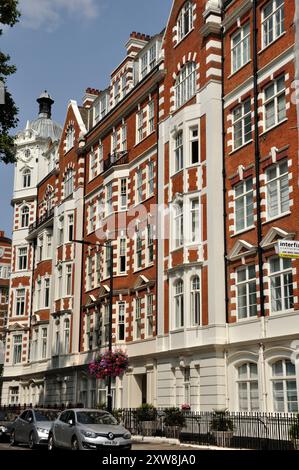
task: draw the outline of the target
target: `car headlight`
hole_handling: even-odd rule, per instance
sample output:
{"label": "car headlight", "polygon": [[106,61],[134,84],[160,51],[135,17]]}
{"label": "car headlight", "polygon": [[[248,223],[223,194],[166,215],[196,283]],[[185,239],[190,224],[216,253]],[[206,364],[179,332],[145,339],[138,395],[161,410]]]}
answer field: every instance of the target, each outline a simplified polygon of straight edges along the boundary
{"label": "car headlight", "polygon": [[4,433],[8,431],[8,428],[4,426],[0,426],[0,432],[4,432]]}
{"label": "car headlight", "polygon": [[96,438],[97,436],[97,434],[93,432],[87,431],[81,431],[81,433],[84,437],[91,438]]}
{"label": "car headlight", "polygon": [[49,430],[47,429],[37,427],[37,432],[40,433],[45,434],[49,434]]}
{"label": "car headlight", "polygon": [[124,439],[131,439],[131,435],[130,432],[126,432],[123,436]]}

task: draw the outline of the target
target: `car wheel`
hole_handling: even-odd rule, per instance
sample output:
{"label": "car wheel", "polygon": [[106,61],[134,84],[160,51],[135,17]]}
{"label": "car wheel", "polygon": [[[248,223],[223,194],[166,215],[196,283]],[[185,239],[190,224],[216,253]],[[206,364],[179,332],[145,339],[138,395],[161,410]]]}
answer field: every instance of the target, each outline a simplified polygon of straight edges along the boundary
{"label": "car wheel", "polygon": [[17,442],[15,438],[15,431],[12,431],[10,435],[10,445],[12,446],[16,446],[17,444]]}
{"label": "car wheel", "polygon": [[78,437],[73,437],[72,442],[72,450],[76,451],[79,450],[79,442],[77,438]]}
{"label": "car wheel", "polygon": [[31,450],[35,448],[36,445],[34,437],[34,433],[32,431],[29,436],[29,442],[28,440],[29,447]]}
{"label": "car wheel", "polygon": [[56,447],[53,435],[51,433],[48,440],[48,450],[51,451],[55,451],[56,449]]}

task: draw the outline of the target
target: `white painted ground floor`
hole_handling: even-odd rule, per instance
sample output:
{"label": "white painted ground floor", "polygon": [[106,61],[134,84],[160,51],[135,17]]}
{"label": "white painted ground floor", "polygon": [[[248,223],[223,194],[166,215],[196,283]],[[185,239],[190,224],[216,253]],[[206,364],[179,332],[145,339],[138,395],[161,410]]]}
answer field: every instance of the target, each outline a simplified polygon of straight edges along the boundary
{"label": "white painted ground floor", "polygon": [[[232,411],[298,412],[299,362],[296,356],[296,348],[299,343],[299,335],[278,340],[259,340],[238,344],[213,347],[205,346],[173,351],[165,351],[155,354],[130,356],[130,367],[124,378],[113,380],[113,402],[115,408],[130,408],[137,407],[146,402],[159,407],[180,406],[188,403],[193,411],[209,411],[215,409],[227,408]],[[19,403],[36,405],[73,404],[81,403],[85,406],[92,407],[106,402],[106,384],[89,376],[87,369],[88,357],[80,355],[80,365],[74,365],[74,356],[69,361],[64,361],[65,367],[51,367],[43,368],[43,364],[27,366],[19,370],[11,370],[12,374],[4,377],[2,389],[2,405]]]}

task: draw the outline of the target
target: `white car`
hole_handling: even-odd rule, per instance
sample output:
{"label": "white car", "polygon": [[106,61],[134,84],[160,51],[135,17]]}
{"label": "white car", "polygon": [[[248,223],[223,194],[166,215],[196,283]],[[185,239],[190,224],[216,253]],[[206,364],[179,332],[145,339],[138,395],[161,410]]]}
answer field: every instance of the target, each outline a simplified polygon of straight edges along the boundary
{"label": "white car", "polygon": [[53,450],[57,448],[76,450],[96,450],[114,448],[130,450],[132,445],[131,435],[129,431],[124,428],[111,414],[105,411],[93,409],[79,409],[66,410],[62,412],[52,425],[49,435],[48,446],[48,450]]}

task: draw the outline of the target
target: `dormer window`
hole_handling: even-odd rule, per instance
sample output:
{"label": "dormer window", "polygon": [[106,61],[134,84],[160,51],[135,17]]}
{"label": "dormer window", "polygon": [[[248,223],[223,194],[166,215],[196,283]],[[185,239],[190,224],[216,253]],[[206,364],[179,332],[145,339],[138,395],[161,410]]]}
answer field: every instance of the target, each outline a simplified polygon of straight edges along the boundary
{"label": "dormer window", "polygon": [[180,41],[190,32],[193,27],[193,4],[191,1],[187,1],[184,5],[179,14],[177,23],[178,41]]}
{"label": "dormer window", "polygon": [[75,136],[75,130],[73,126],[71,125],[70,125],[67,130],[66,135],[66,152],[67,152],[74,146]]}
{"label": "dormer window", "polygon": [[140,79],[142,80],[155,66],[157,62],[157,42],[155,42],[140,58]]}

